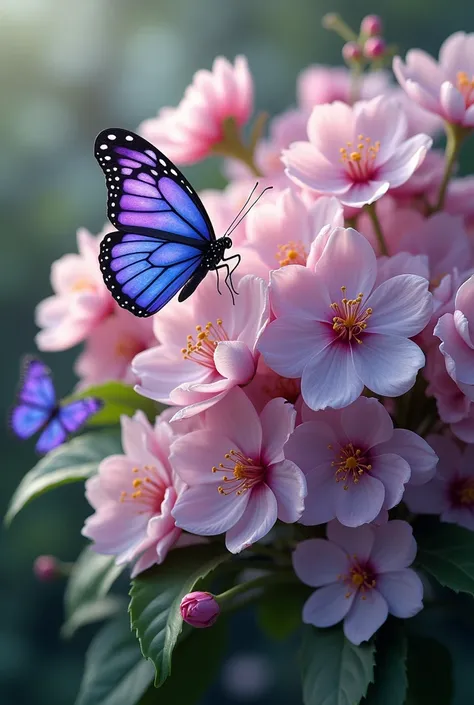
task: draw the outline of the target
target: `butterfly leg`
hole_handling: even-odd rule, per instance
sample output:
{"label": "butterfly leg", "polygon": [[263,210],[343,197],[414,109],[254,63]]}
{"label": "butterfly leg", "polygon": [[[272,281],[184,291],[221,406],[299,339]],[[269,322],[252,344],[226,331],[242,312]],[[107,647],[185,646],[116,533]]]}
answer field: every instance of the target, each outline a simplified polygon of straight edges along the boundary
{"label": "butterfly leg", "polygon": [[[227,273],[225,281],[226,284],[229,289],[231,288],[234,293],[238,296],[238,292],[235,290],[232,279],[232,275],[240,263],[241,259],[241,254],[236,254],[231,257],[227,259],[223,258],[223,261],[226,262],[230,261],[234,259],[238,259],[236,263],[230,270],[227,264]],[[228,282],[230,278],[230,287]]]}
{"label": "butterfly leg", "polygon": [[222,293],[220,287],[220,286],[219,267],[217,267],[215,271],[216,271],[217,281],[217,290],[220,295],[222,295]]}

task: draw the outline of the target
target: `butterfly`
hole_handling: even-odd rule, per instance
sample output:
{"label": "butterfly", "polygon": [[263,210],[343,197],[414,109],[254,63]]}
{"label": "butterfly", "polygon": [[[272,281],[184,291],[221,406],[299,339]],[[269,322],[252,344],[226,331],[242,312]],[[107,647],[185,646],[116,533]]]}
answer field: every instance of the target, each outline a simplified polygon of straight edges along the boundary
{"label": "butterfly", "polygon": [[184,176],[166,156],[140,136],[122,129],[112,128],[100,132],[95,143],[95,156],[105,176],[108,193],[107,213],[110,221],[117,231],[106,235],[101,244],[99,260],[105,283],[117,302],[136,316],[145,317],[155,314],[180,290],[179,301],[184,301],[193,293],[210,270],[216,271],[219,291],[219,270],[226,271],[225,283],[233,297],[232,275],[240,261],[240,255],[225,256],[226,250],[232,247],[232,240],[227,234],[217,240],[209,217],[198,195]]}
{"label": "butterfly", "polygon": [[46,453],[65,441],[68,435],[79,430],[91,415],[95,414],[103,405],[103,401],[92,397],[78,400],[62,405],[58,402],[51,375],[50,369],[41,361],[32,357],[26,357],[22,365],[22,374],[16,401],[10,415],[10,425],[14,433],[21,439],[27,439],[40,430],[42,432],[35,446],[38,453]]}

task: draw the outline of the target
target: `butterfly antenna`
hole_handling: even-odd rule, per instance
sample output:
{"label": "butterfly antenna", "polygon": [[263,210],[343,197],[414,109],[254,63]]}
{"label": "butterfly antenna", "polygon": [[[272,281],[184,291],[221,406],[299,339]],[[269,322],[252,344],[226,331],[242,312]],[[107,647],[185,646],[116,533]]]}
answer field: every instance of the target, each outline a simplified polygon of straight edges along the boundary
{"label": "butterfly antenna", "polygon": [[[226,233],[227,236],[231,234],[235,230],[250,211],[258,202],[264,194],[264,193],[273,188],[273,186],[266,186],[263,190],[255,200],[248,208],[240,217],[235,223],[235,219]],[[244,206],[236,217],[238,218],[242,211],[248,203],[258,184],[258,182],[252,191],[252,192],[249,198]]]}
{"label": "butterfly antenna", "polygon": [[253,188],[247,199],[226,230],[223,236],[227,236],[235,222],[239,217],[246,207],[250,201],[254,193],[258,186],[258,181]]}

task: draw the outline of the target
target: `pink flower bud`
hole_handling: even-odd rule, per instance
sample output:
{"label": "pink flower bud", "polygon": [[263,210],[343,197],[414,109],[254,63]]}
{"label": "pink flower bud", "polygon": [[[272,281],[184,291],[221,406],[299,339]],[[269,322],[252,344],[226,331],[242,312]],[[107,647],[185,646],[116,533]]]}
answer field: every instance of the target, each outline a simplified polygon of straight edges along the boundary
{"label": "pink flower bud", "polygon": [[366,36],[370,37],[381,34],[383,29],[382,21],[380,17],[376,15],[368,15],[362,20],[361,25],[361,33]]}
{"label": "pink flower bud", "polygon": [[359,60],[362,56],[362,48],[357,42],[351,41],[343,45],[342,51],[342,55],[345,61],[348,63]]}
{"label": "pink flower bud", "polygon": [[214,596],[207,592],[196,591],[188,594],[182,599],[180,606],[181,615],[184,621],[194,627],[199,628],[204,628],[212,626],[218,618],[220,612],[220,608]]}
{"label": "pink flower bud", "polygon": [[51,582],[59,576],[59,565],[57,560],[54,556],[48,555],[41,555],[36,558],[33,565],[33,572],[37,579],[42,582]]}
{"label": "pink flower bud", "polygon": [[380,57],[385,53],[386,47],[386,43],[384,39],[377,36],[373,36],[368,39],[365,43],[364,48],[364,54],[367,58],[371,59]]}

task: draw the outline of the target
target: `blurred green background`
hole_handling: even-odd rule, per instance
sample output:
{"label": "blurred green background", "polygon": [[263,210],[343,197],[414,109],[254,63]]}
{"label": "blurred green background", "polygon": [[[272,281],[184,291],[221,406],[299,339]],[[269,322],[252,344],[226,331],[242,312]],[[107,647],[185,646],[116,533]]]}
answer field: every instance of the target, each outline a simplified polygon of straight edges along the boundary
{"label": "blurred green background", "polygon": [[[3,418],[14,395],[20,355],[34,351],[34,305],[50,293],[49,272],[51,262],[67,252],[76,250],[75,231],[80,225],[98,233],[105,220],[105,190],[102,176],[91,154],[95,135],[108,125],[133,128],[163,105],[176,105],[196,68],[209,68],[215,55],[247,54],[256,82],[256,107],[274,113],[295,103],[295,76],[310,63],[340,63],[340,39],[321,28],[320,18],[328,11],[339,12],[355,29],[365,13],[376,12],[384,17],[387,39],[398,44],[402,53],[416,45],[436,54],[443,39],[455,30],[473,28],[474,5],[461,0],[435,5],[425,0],[378,1],[264,0],[9,0],[0,0],[0,70],[1,92],[0,127],[0,294],[2,375],[0,393]],[[88,510],[79,487],[69,487],[35,502],[15,520],[10,530],[0,533],[1,560],[0,569],[0,705],[67,705],[74,702],[82,668],[84,650],[93,630],[85,630],[69,642],[61,642],[58,632],[62,617],[62,584],[37,584],[30,569],[37,554],[52,553],[64,560],[73,560],[82,545],[79,529]],[[259,644],[253,640],[249,655],[244,630],[253,628],[249,617],[234,645],[235,655],[212,697],[222,703],[255,702],[288,703],[291,684],[277,675],[276,665],[285,655],[279,648],[261,661],[255,660]],[[1,431],[2,515],[14,487],[35,461],[32,442],[22,445],[11,438],[3,424]],[[75,384],[71,369],[77,350],[43,356],[53,370],[61,396]],[[210,161],[187,170],[192,181],[200,188],[221,185],[217,162]]]}

